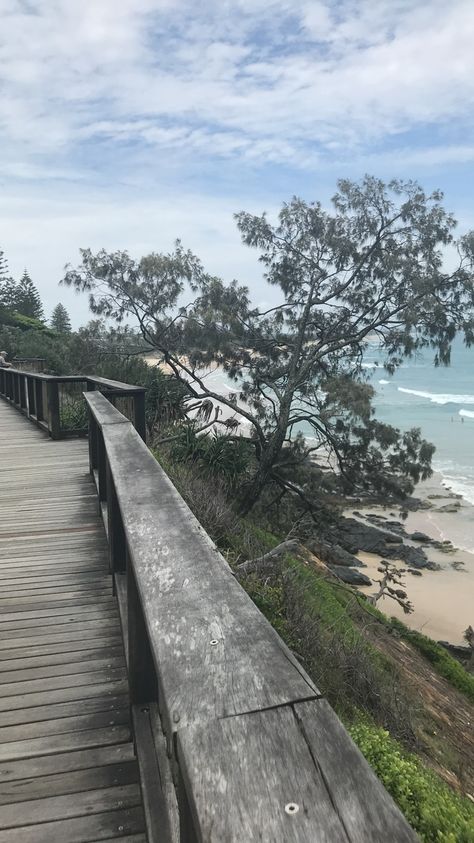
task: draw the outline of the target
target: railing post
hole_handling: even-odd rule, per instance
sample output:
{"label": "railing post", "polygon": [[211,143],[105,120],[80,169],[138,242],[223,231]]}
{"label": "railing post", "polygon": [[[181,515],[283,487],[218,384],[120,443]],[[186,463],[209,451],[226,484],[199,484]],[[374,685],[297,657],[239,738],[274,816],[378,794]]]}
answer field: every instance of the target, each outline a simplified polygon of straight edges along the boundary
{"label": "railing post", "polygon": [[98,469],[98,425],[91,411],[89,409],[89,432],[88,436],[89,450],[89,466],[90,472],[93,476],[94,470]]}
{"label": "railing post", "polygon": [[19,377],[19,401],[21,410],[27,410],[27,392],[26,394],[27,379],[26,375],[21,374]]}
{"label": "railing post", "polygon": [[126,541],[121,514],[116,494],[110,467],[107,460],[106,469],[107,509],[108,533],[109,557],[109,569],[112,575],[116,572],[122,572],[126,571]]}
{"label": "railing post", "polygon": [[59,385],[57,381],[52,379],[47,382],[48,409],[49,425],[49,429],[52,439],[57,440],[61,438],[60,406],[59,405]]}
{"label": "railing post", "polygon": [[97,460],[98,484],[99,505],[107,500],[106,471],[106,457],[104,441],[102,432],[97,425]]}
{"label": "railing post", "polygon": [[146,443],[146,426],[145,390],[134,393],[134,425],[138,433]]}
{"label": "railing post", "polygon": [[28,417],[34,416],[36,419],[36,406],[35,383],[33,378],[27,376],[26,379],[27,391],[28,413]]}
{"label": "railing post", "polygon": [[42,381],[39,379],[35,379],[34,382],[35,400],[36,420],[41,422],[44,418],[43,403],[43,390]]}
{"label": "railing post", "polygon": [[157,687],[156,676],[150,648],[149,639],[144,620],[140,597],[138,592],[132,563],[127,552],[127,592],[128,614],[128,669],[130,692],[130,705],[148,703],[157,699]]}

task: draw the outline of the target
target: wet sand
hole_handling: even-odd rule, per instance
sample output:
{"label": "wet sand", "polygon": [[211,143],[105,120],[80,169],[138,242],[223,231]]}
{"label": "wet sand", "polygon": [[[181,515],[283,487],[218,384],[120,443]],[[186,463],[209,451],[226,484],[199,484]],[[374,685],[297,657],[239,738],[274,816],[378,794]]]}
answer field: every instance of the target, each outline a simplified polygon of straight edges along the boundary
{"label": "wet sand", "polygon": [[[442,567],[440,571],[421,570],[422,576],[415,576],[409,573],[403,575],[408,596],[414,607],[414,612],[407,615],[397,603],[389,597],[378,602],[378,607],[389,616],[394,616],[404,621],[409,627],[424,633],[436,640],[444,640],[457,644],[465,644],[462,633],[470,624],[474,626],[474,538],[474,506],[464,500],[459,501],[461,505],[457,513],[447,513],[435,511],[440,507],[453,502],[453,497],[432,498],[433,509],[410,512],[403,524],[408,533],[419,531],[436,540],[450,540],[458,550],[449,554],[417,542],[406,542],[418,547],[423,546],[428,558]],[[415,491],[417,497],[424,498],[431,494],[448,495],[448,490],[441,485],[441,477],[435,474],[431,479],[419,485]],[[381,557],[368,553],[358,553],[359,558],[368,566],[363,571],[369,576],[378,578],[382,575],[376,570]],[[396,510],[392,507],[388,509],[372,506],[365,511],[383,514],[387,517]],[[367,587],[360,589],[367,593],[373,592],[374,588]],[[405,568],[405,562],[395,563]]]}

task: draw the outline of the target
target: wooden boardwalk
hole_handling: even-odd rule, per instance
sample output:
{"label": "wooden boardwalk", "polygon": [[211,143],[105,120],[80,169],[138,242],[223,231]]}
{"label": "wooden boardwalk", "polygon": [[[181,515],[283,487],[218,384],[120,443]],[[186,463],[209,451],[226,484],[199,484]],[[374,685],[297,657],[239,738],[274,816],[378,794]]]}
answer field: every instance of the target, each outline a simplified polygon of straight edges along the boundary
{"label": "wooden boardwalk", "polygon": [[146,839],[137,766],[130,731],[128,690],[119,618],[108,569],[106,540],[99,515],[96,491],[89,474],[87,440],[53,441],[0,399],[0,843],[81,843],[114,839],[135,843],[145,843]]}

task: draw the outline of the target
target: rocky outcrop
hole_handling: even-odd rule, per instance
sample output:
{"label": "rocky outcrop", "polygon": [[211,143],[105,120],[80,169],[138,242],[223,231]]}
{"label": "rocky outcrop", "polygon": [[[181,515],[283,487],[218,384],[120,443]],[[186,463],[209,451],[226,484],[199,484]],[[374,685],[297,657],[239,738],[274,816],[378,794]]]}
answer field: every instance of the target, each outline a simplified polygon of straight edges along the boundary
{"label": "rocky outcrop", "polygon": [[327,564],[348,567],[365,567],[363,562],[338,544],[331,544],[323,540],[313,538],[306,541],[306,545],[309,550]]}
{"label": "rocky outcrop", "polygon": [[411,568],[437,570],[438,566],[427,558],[425,551],[421,548],[404,544],[402,536],[398,536],[370,524],[365,524],[353,518],[341,518],[338,524],[325,533],[324,539],[331,545],[338,545],[349,553],[353,555],[361,551],[372,553],[391,560],[400,560]]}
{"label": "rocky outcrop", "polygon": [[344,582],[353,585],[371,586],[372,582],[370,578],[359,570],[349,567],[328,564],[328,569]]}
{"label": "rocky outcrop", "polygon": [[432,542],[431,541],[430,537],[426,534],[420,531],[416,531],[411,534],[410,535],[410,539],[413,541],[420,542],[425,544],[429,544]]}

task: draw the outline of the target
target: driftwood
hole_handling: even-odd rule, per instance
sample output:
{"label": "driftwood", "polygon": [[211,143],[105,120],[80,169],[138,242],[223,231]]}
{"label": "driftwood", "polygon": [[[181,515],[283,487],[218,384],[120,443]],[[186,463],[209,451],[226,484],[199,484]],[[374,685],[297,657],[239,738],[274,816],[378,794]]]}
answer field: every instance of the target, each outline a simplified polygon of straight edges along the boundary
{"label": "driftwood", "polygon": [[290,556],[298,558],[308,563],[310,562],[329,575],[331,573],[325,564],[315,556],[297,539],[290,539],[283,542],[262,556],[245,562],[237,566],[235,573],[238,578],[253,573],[272,575],[278,572],[281,563],[285,557]]}

